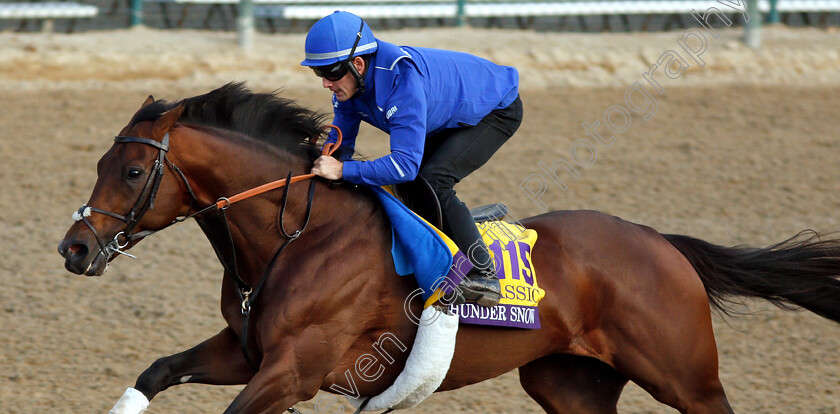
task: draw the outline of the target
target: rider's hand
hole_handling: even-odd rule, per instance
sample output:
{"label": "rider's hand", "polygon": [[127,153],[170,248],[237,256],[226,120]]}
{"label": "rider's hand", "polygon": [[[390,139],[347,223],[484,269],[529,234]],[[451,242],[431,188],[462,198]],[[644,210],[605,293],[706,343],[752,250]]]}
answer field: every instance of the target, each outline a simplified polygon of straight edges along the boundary
{"label": "rider's hand", "polygon": [[319,176],[332,180],[340,180],[343,176],[343,163],[340,161],[330,156],[323,155],[315,160],[314,165],[311,172]]}

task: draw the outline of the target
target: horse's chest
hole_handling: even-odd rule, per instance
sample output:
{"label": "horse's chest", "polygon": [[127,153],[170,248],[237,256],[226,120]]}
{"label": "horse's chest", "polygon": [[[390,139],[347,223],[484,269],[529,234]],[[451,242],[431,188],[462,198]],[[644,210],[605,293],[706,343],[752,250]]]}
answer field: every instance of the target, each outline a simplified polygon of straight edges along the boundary
{"label": "horse's chest", "polygon": [[242,329],[244,318],[241,304],[234,294],[228,295],[222,294],[222,300],[221,311],[223,318],[231,329],[238,335],[242,335]]}

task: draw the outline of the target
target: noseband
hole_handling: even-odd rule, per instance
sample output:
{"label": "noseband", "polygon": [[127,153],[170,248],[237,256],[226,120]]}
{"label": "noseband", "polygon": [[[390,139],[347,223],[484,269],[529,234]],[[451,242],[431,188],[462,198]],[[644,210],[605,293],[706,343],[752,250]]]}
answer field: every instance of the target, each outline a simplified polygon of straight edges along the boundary
{"label": "noseband", "polygon": [[[134,255],[122,251],[133,241],[145,237],[163,229],[149,230],[131,233],[146,213],[154,208],[154,204],[165,170],[165,165],[169,165],[179,176],[185,185],[194,202],[196,198],[186,178],[179,168],[172,163],[166,156],[169,149],[169,131],[160,142],[147,138],[127,136],[115,136],[114,143],[139,143],[151,146],[158,150],[158,155],[144,186],[136,202],[128,214],[122,215],[83,204],[73,215],[74,221],[81,221],[91,230],[100,247],[100,254],[104,256],[107,268],[108,260],[114,252],[136,259]],[[126,227],[115,235],[109,243],[104,242],[95,228],[87,219],[93,213],[99,213],[117,219],[126,223]],[[184,220],[189,217],[176,218],[170,225]],[[121,237],[124,241],[120,241]]]}

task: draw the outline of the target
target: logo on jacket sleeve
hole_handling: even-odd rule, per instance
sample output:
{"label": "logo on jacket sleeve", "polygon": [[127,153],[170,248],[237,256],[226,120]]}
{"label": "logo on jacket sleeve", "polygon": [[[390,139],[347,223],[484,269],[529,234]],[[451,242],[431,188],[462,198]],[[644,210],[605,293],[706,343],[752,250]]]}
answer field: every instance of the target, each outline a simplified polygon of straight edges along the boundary
{"label": "logo on jacket sleeve", "polygon": [[386,113],[386,119],[390,119],[390,117],[399,109],[395,106],[390,107]]}

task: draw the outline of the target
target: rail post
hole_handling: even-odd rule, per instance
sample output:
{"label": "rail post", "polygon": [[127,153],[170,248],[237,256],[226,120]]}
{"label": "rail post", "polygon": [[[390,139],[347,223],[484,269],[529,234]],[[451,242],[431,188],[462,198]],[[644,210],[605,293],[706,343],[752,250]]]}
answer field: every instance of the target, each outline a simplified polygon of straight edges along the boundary
{"label": "rail post", "polygon": [[131,8],[130,15],[130,26],[132,27],[139,26],[143,24],[143,0],[131,0],[130,4]]}
{"label": "rail post", "polygon": [[774,24],[780,22],[780,16],[778,10],[778,0],[769,0],[769,7],[770,7],[767,21]]}
{"label": "rail post", "polygon": [[253,47],[254,27],[254,19],[253,0],[240,0],[238,9],[237,24],[238,45],[244,50],[249,50]]}
{"label": "rail post", "polygon": [[461,27],[466,26],[466,17],[465,12],[466,0],[457,0],[456,26]]}
{"label": "rail post", "polygon": [[745,22],[745,42],[748,47],[756,49],[761,47],[761,26],[762,18],[761,13],[758,7],[758,0],[747,0],[747,8],[749,20]]}

